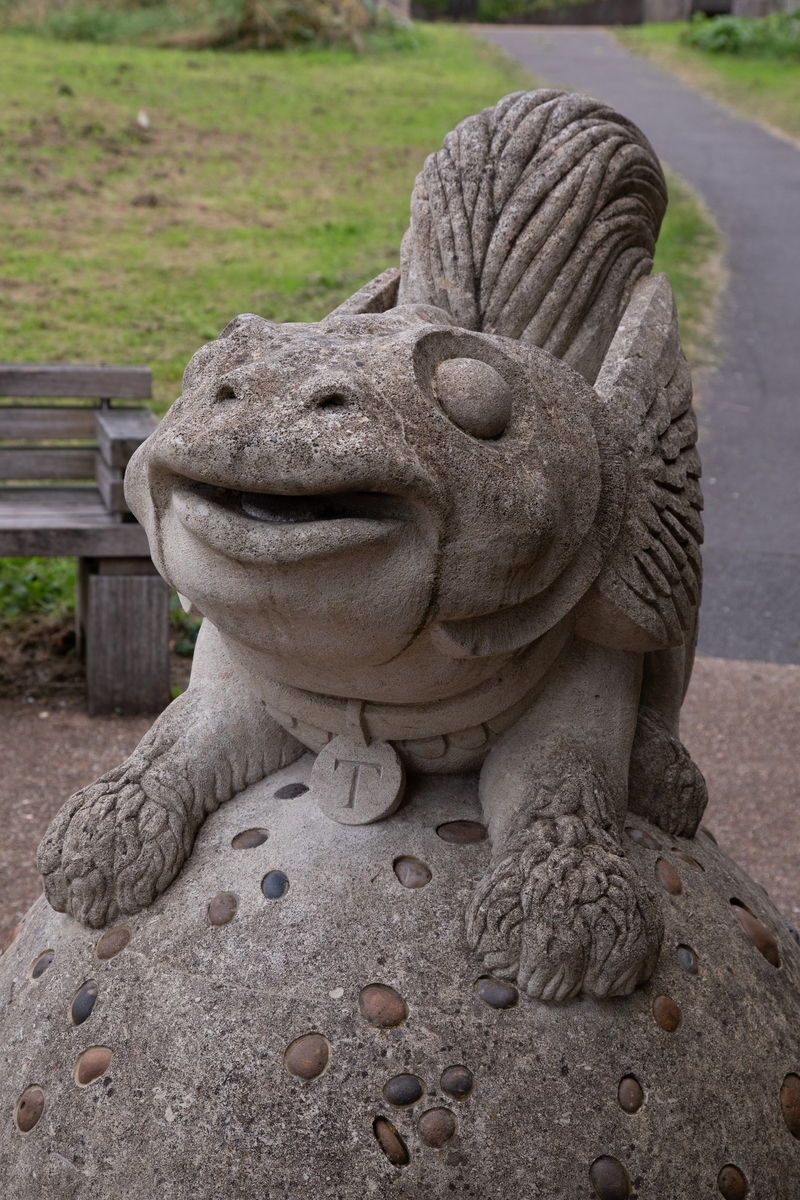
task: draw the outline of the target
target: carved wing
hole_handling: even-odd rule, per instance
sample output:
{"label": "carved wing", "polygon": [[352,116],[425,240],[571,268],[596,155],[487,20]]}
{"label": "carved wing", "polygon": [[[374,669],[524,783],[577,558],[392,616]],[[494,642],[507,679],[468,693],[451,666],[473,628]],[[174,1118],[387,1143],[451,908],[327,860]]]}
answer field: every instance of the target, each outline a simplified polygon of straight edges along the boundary
{"label": "carved wing", "polygon": [[595,391],[606,406],[613,441],[617,445],[625,475],[625,499],[620,529],[602,570],[580,610],[578,628],[582,635],[634,649],[659,649],[683,644],[685,631],[692,629],[701,591],[702,566],[699,548],[703,540],[701,474],[690,372],[681,348],[674,299],[666,276],[660,275],[638,281],[596,380]]}

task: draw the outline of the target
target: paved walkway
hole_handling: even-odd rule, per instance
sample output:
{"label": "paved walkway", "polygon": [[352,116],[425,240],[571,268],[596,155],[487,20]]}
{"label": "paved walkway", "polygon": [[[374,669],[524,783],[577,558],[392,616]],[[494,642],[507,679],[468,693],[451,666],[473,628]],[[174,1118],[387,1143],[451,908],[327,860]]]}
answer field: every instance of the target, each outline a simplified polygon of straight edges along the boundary
{"label": "paved walkway", "polygon": [[800,151],[757,126],[732,115],[642,59],[632,56],[601,30],[530,27],[481,27],[481,35],[502,47],[546,83],[586,92],[613,105],[640,125],[662,159],[701,192],[725,235],[731,282],[721,316],[723,361],[704,389],[702,444],[706,504],[705,593],[701,616],[700,651],[725,658],[800,663]]}

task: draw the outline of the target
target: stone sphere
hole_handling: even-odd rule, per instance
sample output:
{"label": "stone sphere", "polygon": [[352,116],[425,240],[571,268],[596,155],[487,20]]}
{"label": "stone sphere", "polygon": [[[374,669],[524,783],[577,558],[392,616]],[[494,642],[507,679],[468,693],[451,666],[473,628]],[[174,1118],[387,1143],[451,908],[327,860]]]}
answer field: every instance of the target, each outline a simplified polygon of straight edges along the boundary
{"label": "stone sphere", "polygon": [[484,972],[466,948],[463,909],[490,860],[474,776],[412,778],[404,805],[388,821],[347,827],[326,818],[309,783],[311,755],[234,798],[209,819],[181,876],[151,908],[105,931],[92,931],[37,901],[0,964],[0,1176],[3,1196],[24,1200],[249,1200],[274,1197],[517,1200],[682,1200],[720,1197],[797,1200],[800,1188],[800,947],[767,896],[701,832],[694,840],[672,839],[641,819],[629,817],[626,850],[660,895],[667,932],[654,978],[629,998],[548,1006]]}

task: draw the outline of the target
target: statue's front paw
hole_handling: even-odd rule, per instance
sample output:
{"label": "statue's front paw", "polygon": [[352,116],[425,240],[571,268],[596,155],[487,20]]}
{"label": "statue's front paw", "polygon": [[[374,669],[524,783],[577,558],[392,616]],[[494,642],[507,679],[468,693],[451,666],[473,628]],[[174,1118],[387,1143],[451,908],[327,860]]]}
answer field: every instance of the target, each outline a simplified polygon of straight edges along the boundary
{"label": "statue's front paw", "polygon": [[469,943],[492,973],[514,979],[530,995],[546,1001],[562,1002],[583,992],[599,998],[626,995],[651,976],[657,962],[663,933],[661,915],[656,902],[631,864],[609,836],[598,830],[596,839],[580,818],[571,817],[554,820],[539,820],[480,884],[466,917]]}
{"label": "statue's front paw", "polygon": [[174,879],[190,851],[194,830],[190,827],[185,808],[178,794],[150,795],[134,770],[120,768],[72,796],[52,821],[38,849],[37,864],[43,879],[45,896],[54,909],[68,913],[85,924],[96,928],[148,906]]}

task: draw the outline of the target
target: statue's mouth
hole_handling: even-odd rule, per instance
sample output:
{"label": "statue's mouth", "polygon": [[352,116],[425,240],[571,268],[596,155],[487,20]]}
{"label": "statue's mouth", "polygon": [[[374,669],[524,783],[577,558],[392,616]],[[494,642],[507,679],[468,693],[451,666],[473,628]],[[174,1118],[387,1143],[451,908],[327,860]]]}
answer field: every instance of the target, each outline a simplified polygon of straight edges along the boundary
{"label": "statue's mouth", "polygon": [[216,550],[244,561],[268,563],[291,562],[302,558],[326,556],[392,540],[415,525],[415,510],[412,501],[392,493],[353,490],[309,493],[258,492],[229,489],[184,477],[175,477],[172,498],[174,511],[182,525]]}
{"label": "statue's mouth", "polygon": [[289,525],[351,519],[374,521],[411,519],[409,509],[398,496],[386,493],[354,491],[312,494],[293,494],[258,492],[242,492],[223,488],[198,485],[196,491],[205,494],[206,498],[229,509],[235,510],[254,520],[276,525]]}

